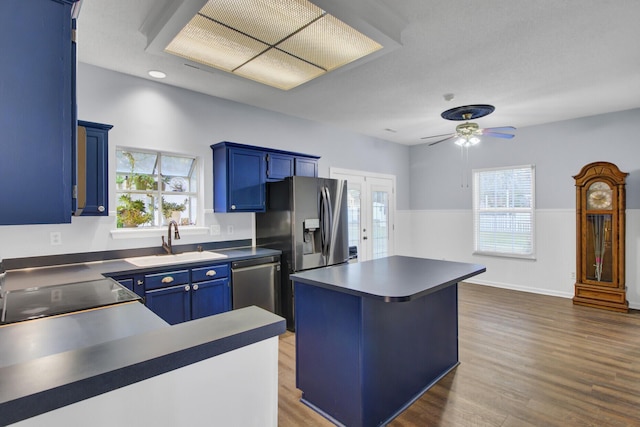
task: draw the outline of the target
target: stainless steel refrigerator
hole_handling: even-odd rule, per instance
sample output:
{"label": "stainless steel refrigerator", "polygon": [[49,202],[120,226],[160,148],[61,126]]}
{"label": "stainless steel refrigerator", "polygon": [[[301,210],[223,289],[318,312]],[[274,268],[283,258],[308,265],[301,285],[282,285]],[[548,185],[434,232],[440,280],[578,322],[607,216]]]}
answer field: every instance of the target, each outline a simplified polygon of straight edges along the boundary
{"label": "stainless steel refrigerator", "polygon": [[281,284],[277,297],[276,312],[286,318],[288,329],[294,330],[294,296],[293,287],[289,275],[296,272],[348,262],[347,185],[346,181],[333,179],[295,176],[287,178],[283,181],[267,183],[267,198],[266,213],[256,213],[256,245],[281,250],[283,254]]}

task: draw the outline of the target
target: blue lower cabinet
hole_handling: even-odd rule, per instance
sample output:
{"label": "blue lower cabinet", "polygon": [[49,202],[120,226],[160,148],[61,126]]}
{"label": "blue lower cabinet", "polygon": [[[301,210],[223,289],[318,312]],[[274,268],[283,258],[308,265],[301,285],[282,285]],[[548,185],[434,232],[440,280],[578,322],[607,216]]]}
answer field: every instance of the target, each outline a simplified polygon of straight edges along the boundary
{"label": "blue lower cabinet", "polygon": [[228,278],[214,280],[196,283],[192,285],[191,296],[191,319],[195,319],[212,315],[228,311],[231,309],[230,298],[230,284]]}
{"label": "blue lower cabinet", "polygon": [[[176,270],[148,273],[143,277],[145,305],[169,324],[175,324],[228,311],[231,309],[231,295],[228,263],[195,267],[188,269]],[[136,279],[135,277],[131,286],[135,287]]]}
{"label": "blue lower cabinet", "polygon": [[169,287],[152,290],[145,293],[145,302],[148,308],[168,323],[173,325],[179,323],[191,320],[191,289],[190,285],[178,285]]}

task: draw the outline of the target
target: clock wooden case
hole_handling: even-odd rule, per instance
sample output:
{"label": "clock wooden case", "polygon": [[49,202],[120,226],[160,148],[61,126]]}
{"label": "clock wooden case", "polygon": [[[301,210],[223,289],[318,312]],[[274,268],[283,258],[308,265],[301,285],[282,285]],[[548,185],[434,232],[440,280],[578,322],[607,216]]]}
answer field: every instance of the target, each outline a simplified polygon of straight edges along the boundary
{"label": "clock wooden case", "polygon": [[577,235],[575,296],[572,301],[576,304],[623,312],[628,312],[628,303],[626,299],[625,268],[625,180],[628,173],[621,172],[616,165],[606,162],[594,162],[583,167],[579,174],[574,176],[576,189],[576,217]]}

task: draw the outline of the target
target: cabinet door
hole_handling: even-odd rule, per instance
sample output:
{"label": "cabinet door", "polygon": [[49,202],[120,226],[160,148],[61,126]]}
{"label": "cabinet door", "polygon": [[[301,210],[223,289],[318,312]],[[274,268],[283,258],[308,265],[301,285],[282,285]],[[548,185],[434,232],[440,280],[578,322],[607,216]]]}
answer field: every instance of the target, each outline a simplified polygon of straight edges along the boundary
{"label": "cabinet door", "polygon": [[267,153],[267,181],[275,181],[282,180],[287,177],[294,175],[294,156],[276,153]]}
{"label": "cabinet door", "polygon": [[72,147],[75,143],[75,101],[72,89],[74,84],[72,70],[75,65],[72,61],[71,18],[71,5],[69,1],[33,0],[1,0],[0,5],[0,49],[4,63],[0,70],[0,139],[3,151],[0,157],[0,179],[3,183],[0,199],[0,224],[22,224],[71,223],[72,199]]}
{"label": "cabinet door", "polygon": [[297,157],[295,160],[295,175],[297,176],[318,177],[318,170],[317,159],[311,159],[307,158]]}
{"label": "cabinet door", "polygon": [[[79,201],[84,196],[84,201],[81,214],[91,216],[108,216],[108,131],[113,126],[96,124],[87,122],[79,122],[78,131],[78,171]],[[84,191],[79,190],[83,183]],[[81,155],[84,151],[84,159]]]}
{"label": "cabinet door", "polygon": [[191,319],[191,308],[190,285],[178,285],[149,291],[145,293],[145,303],[148,308],[168,323],[174,325]]}
{"label": "cabinet door", "polygon": [[227,208],[229,212],[253,212],[265,210],[265,186],[266,178],[265,165],[266,161],[264,152],[260,151],[235,148],[229,148],[228,157],[228,175],[229,179],[228,188],[228,203]]}
{"label": "cabinet door", "polygon": [[230,287],[228,278],[214,280],[196,283],[192,285],[191,298],[191,310],[192,319],[196,319],[228,311],[231,309],[230,300]]}

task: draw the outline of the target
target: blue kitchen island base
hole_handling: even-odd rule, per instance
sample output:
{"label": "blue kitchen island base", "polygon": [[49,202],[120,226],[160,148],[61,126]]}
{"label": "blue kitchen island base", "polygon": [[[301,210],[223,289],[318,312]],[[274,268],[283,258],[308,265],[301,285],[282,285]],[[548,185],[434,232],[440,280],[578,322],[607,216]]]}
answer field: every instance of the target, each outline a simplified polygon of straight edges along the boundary
{"label": "blue kitchen island base", "polygon": [[[458,337],[457,282],[484,271],[484,266],[402,257],[393,257],[387,259],[311,271],[295,275],[296,343],[296,363],[297,387],[303,392],[302,401],[338,425],[355,426],[376,426],[388,423],[418,398],[429,388],[458,365]],[[412,289],[404,296],[395,292],[407,279],[424,282],[423,290]],[[454,267],[448,280],[441,280],[440,267]],[[419,271],[425,270],[439,269],[430,280]],[[390,274],[388,292],[382,291],[385,274]],[[399,271],[409,272],[413,267],[413,274],[404,278],[395,274]],[[373,293],[366,292],[367,284],[376,289]],[[379,278],[368,281],[370,274]]]}

